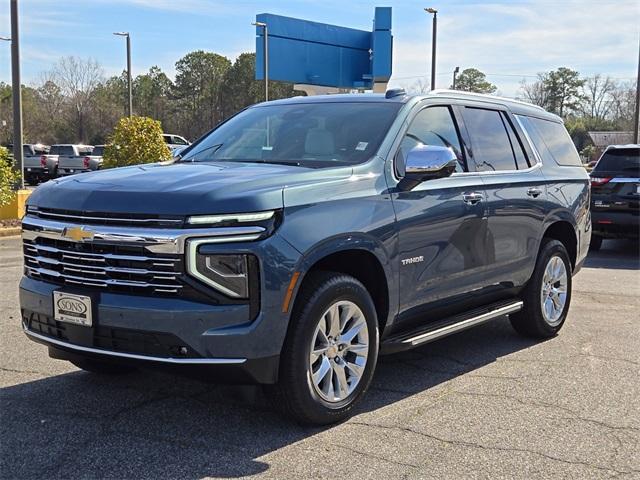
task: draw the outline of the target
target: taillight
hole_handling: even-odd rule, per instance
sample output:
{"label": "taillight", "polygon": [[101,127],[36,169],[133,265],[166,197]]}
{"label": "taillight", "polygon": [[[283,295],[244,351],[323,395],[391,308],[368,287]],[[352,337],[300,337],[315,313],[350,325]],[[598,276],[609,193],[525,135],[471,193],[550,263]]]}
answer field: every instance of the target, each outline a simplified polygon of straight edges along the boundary
{"label": "taillight", "polygon": [[47,165],[47,159],[45,155],[42,155],[40,158],[40,163],[42,167],[46,167]]}
{"label": "taillight", "polygon": [[609,182],[612,178],[613,177],[591,177],[591,185],[594,186],[601,186]]}
{"label": "taillight", "polygon": [[84,157],[83,160],[84,168],[89,168],[90,157],[86,156],[88,157]]}

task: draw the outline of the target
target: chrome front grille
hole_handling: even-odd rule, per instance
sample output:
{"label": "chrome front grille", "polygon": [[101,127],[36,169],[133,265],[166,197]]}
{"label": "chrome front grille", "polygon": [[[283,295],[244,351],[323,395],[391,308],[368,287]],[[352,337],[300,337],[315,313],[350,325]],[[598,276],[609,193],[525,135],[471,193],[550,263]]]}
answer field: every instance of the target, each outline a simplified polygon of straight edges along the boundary
{"label": "chrome front grille", "polygon": [[25,273],[30,277],[64,285],[77,286],[98,287],[109,291],[125,293],[168,294],[176,294],[184,287],[179,278],[183,268],[181,255],[161,254],[150,254],[141,247],[109,245],[101,245],[89,243],[82,243],[38,237],[34,239],[23,239]]}
{"label": "chrome front grille", "polygon": [[184,217],[166,217],[145,215],[104,213],[100,212],[82,212],[66,210],[41,208],[30,206],[28,208],[28,214],[35,217],[74,224],[109,225],[113,225],[154,228],[181,228],[184,223]]}

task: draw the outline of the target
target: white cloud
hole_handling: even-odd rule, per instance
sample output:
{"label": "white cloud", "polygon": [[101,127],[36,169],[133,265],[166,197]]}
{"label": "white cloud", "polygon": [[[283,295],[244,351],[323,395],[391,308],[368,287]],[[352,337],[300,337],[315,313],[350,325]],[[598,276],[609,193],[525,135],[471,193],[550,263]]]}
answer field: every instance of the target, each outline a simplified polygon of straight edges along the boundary
{"label": "white cloud", "polygon": [[[444,87],[450,85],[451,73],[456,66],[463,68],[474,67],[489,73],[519,75],[530,75],[564,66],[579,70],[583,75],[601,73],[615,77],[632,78],[636,69],[640,12],[640,3],[634,1],[609,3],[569,2],[562,3],[536,2],[509,4],[493,4],[451,7],[440,12],[438,34],[438,71],[445,75],[438,75],[439,86]],[[411,82],[401,77],[430,74],[430,28],[423,18],[422,25],[395,31],[394,78],[400,78],[396,83]],[[489,76],[505,95],[514,96],[519,88],[521,77]]]}

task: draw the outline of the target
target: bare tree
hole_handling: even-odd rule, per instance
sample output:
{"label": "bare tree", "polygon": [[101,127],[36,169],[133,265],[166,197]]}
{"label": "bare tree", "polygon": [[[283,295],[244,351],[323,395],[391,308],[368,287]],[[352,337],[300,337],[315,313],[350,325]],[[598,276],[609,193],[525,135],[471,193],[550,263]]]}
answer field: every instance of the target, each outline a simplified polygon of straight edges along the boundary
{"label": "bare tree", "polygon": [[546,74],[538,74],[538,80],[531,84],[527,83],[524,78],[521,82],[521,91],[522,95],[520,99],[547,109],[549,102],[549,92],[545,85]]}
{"label": "bare tree", "polygon": [[603,78],[599,73],[594,76],[587,78],[585,84],[582,88],[584,97],[583,114],[593,119],[602,120],[608,117],[613,108],[613,100],[612,95],[617,87],[616,83],[608,76]]}
{"label": "bare tree", "polygon": [[427,78],[420,78],[406,88],[409,93],[416,94],[425,94],[431,91],[430,82],[425,79]]}
{"label": "bare tree", "polygon": [[66,112],[74,126],[78,141],[85,141],[85,124],[97,86],[102,82],[104,76],[103,71],[98,62],[90,58],[86,60],[72,56],[61,58],[51,73],[52,77],[60,88],[68,103]]}
{"label": "bare tree", "polygon": [[620,84],[611,92],[611,111],[610,115],[616,124],[621,128],[629,131],[633,130],[633,123],[635,103],[636,82],[628,82],[630,83]]}

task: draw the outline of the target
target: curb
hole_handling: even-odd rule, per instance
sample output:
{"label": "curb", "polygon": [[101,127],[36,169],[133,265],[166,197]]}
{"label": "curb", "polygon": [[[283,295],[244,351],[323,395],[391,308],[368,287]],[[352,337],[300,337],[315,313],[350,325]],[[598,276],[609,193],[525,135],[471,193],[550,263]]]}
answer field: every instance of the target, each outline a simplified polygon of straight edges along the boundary
{"label": "curb", "polygon": [[0,237],[2,237],[17,236],[21,234],[21,227],[8,227],[6,228],[0,228]]}

